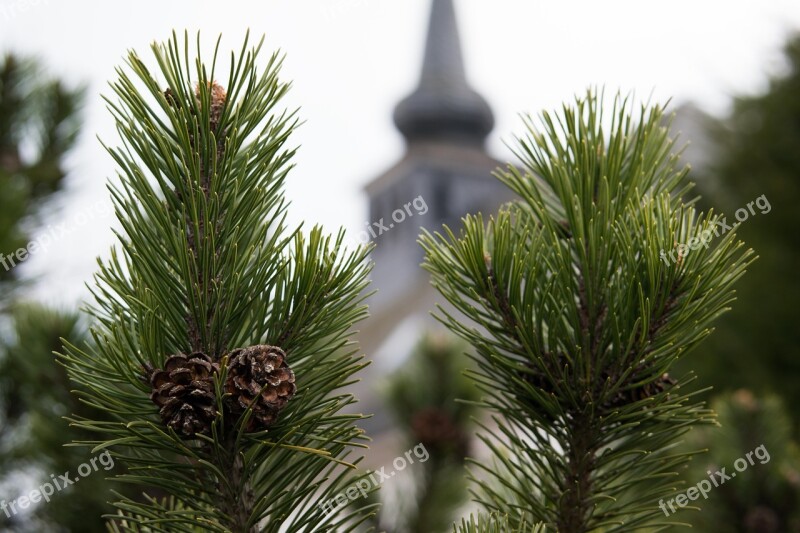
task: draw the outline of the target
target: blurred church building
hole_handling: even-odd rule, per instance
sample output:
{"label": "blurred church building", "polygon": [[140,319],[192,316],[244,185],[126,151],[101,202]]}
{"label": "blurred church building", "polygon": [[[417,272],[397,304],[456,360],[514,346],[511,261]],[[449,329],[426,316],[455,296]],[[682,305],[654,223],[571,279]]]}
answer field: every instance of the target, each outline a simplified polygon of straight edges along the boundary
{"label": "blurred church building", "polygon": [[[420,267],[424,254],[417,240],[422,227],[437,232],[445,224],[455,231],[461,226],[460,218],[469,213],[495,214],[501,204],[511,199],[511,192],[491,174],[504,163],[491,156],[485,149],[486,138],[493,128],[494,118],[489,103],[468,84],[453,0],[432,0],[427,36],[419,82],[415,90],[395,106],[393,118],[396,126],[405,139],[405,153],[400,159],[365,187],[369,203],[369,220],[381,224],[374,241],[372,287],[377,293],[369,298],[370,318],[361,324],[359,339],[363,352],[375,362],[366,371],[364,387],[373,386],[375,379],[391,373],[408,356],[426,329],[441,327],[429,314],[442,299],[430,284],[429,274]],[[368,433],[374,436],[391,427],[392,421],[383,413],[374,392],[365,389],[361,397],[367,403],[360,408],[377,414],[367,426]]]}

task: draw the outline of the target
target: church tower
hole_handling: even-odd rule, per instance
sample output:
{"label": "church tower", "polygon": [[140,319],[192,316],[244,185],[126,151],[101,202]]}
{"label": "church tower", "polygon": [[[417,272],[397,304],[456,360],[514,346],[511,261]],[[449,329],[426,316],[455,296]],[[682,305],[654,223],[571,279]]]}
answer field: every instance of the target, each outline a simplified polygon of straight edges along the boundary
{"label": "church tower", "polygon": [[396,106],[393,117],[395,125],[405,138],[405,154],[398,162],[366,186],[369,203],[369,220],[375,223],[375,248],[372,255],[375,266],[372,274],[373,288],[378,291],[369,301],[371,317],[364,326],[360,341],[365,352],[375,357],[377,367],[382,367],[387,357],[393,359],[410,350],[425,327],[434,325],[428,315],[437,298],[429,284],[428,274],[419,267],[424,254],[416,241],[422,227],[435,231],[445,224],[453,228],[459,228],[461,217],[468,213],[495,213],[501,203],[510,199],[510,192],[490,173],[503,164],[486,153],[485,142],[494,125],[493,115],[487,101],[468,85],[453,0],[432,0],[424,58],[417,88]]}

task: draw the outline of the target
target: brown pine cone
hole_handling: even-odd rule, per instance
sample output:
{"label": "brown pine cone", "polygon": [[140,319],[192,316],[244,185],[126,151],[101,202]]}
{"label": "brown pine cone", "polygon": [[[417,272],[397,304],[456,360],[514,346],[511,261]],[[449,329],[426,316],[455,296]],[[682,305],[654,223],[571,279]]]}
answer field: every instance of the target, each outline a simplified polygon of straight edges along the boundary
{"label": "brown pine cone", "polygon": [[450,414],[440,408],[428,407],[413,414],[410,424],[414,439],[423,444],[432,451],[437,452],[448,451],[454,453],[459,459],[463,459],[468,453],[469,442],[467,438],[455,422]]}
{"label": "brown pine cone", "polygon": [[280,412],[296,392],[295,375],[286,362],[286,355],[280,347],[266,345],[257,345],[234,350],[229,354],[228,371],[225,389],[228,394],[228,406],[234,416],[241,416],[248,408],[252,407],[252,414],[246,430],[253,431],[267,428],[275,422]]}
{"label": "brown pine cone", "polygon": [[155,369],[150,376],[150,383],[153,390],[150,396],[151,400],[160,408],[159,413],[164,423],[185,437],[193,437],[197,434],[210,434],[211,425],[217,414],[213,379],[220,366],[204,353],[196,352],[189,355],[179,354],[170,356],[165,363],[163,370]]}

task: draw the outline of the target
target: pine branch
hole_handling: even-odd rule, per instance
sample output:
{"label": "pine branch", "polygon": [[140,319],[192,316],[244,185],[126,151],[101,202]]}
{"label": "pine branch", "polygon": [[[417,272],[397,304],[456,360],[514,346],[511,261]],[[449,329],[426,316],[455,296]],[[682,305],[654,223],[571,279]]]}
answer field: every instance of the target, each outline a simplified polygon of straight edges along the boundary
{"label": "pine branch", "polygon": [[112,415],[112,422],[75,417],[72,424],[98,435],[89,445],[108,449],[130,469],[120,480],[141,486],[151,496],[143,503],[123,498],[116,504],[121,514],[109,517],[112,531],[307,531],[351,531],[373,510],[370,506],[341,507],[328,514],[316,502],[329,499],[351,483],[365,437],[356,425],[363,415],[346,414],[356,400],[343,390],[365,364],[349,336],[354,324],[365,317],[366,249],[344,250],[344,233],[326,237],[319,227],[305,233],[285,228],[286,204],[282,191],[295,149],[286,147],[298,121],[294,114],[276,110],[289,86],[279,80],[280,57],[259,60],[261,43],[232,55],[225,86],[215,80],[223,74],[217,63],[219,41],[210,65],[202,62],[199,43],[195,60],[189,60],[189,40],[174,37],[166,43],[152,45],[157,72],[153,74],[134,51],[112,85],[116,99],[107,99],[123,145],[107,149],[120,168],[119,183],[109,186],[122,229],[119,248],[101,265],[93,288],[96,348],[67,345],[61,357],[73,380],[86,387],[81,400]]}
{"label": "pine branch", "polygon": [[609,531],[641,529],[660,525],[658,498],[675,488],[673,474],[692,454],[671,452],[678,438],[692,426],[713,421],[711,414],[684,389],[692,377],[675,380],[667,373],[672,364],[710,333],[710,323],[726,310],[733,299],[733,286],[753,257],[731,233],[669,265],[660,256],[678,244],[706,242],[718,219],[713,213],[701,214],[681,198],[689,192],[685,169],[679,169],[661,107],[644,108],[634,117],[629,101],[616,97],[609,118],[603,115],[602,99],[590,92],[556,117],[544,112],[539,131],[531,118],[525,121],[530,134],[517,140],[517,154],[524,164],[524,172],[511,166],[497,176],[521,197],[485,224],[480,215],[466,217],[461,232],[423,233],[421,240],[432,282],[450,304],[472,324],[441,307],[436,318],[475,347],[480,368],[472,375],[485,396],[483,403],[498,413],[497,428],[486,428],[482,438],[501,462],[493,466],[473,462],[476,496],[488,510],[507,515],[512,524],[535,520],[565,532]]}

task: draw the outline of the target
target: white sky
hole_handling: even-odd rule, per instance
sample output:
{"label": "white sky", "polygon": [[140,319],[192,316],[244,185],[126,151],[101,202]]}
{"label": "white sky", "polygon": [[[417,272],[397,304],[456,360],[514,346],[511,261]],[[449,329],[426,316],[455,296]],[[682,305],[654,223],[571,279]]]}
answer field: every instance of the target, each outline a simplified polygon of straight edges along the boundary
{"label": "white sky", "polygon": [[[113,239],[105,183],[116,171],[94,135],[113,145],[117,142],[113,124],[100,99],[127,49],[133,48],[148,59],[150,41],[167,39],[173,29],[201,30],[204,40],[211,43],[222,32],[222,50],[238,49],[247,27],[257,36],[266,33],[266,52],[279,47],[287,54],[283,76],[294,84],[287,106],[302,106],[301,117],[306,121],[293,140],[302,146],[287,188],[293,221],[322,222],[330,232],[342,224],[353,230],[366,223],[366,202],[360,188],[402,154],[402,140],[390,122],[393,105],[411,90],[417,81],[430,0],[264,0],[260,2],[189,0],[139,0],[135,2],[31,0],[0,0],[0,48],[40,56],[54,74],[89,84],[84,137],[70,160],[68,190],[51,217],[54,224],[67,223],[59,243],[34,255],[24,267],[29,276],[42,276],[35,296],[50,302],[68,303],[86,295],[81,284],[90,279],[98,255],[106,256]],[[765,86],[766,74],[780,71],[780,48],[789,31],[800,29],[800,3],[796,0],[673,0],[666,2],[631,0],[456,0],[468,72],[474,86],[489,100],[498,122],[489,147],[500,159],[508,156],[501,140],[519,129],[518,112],[554,108],[592,84],[677,101],[695,100],[701,108],[714,113],[724,112],[732,94],[758,91]]]}

